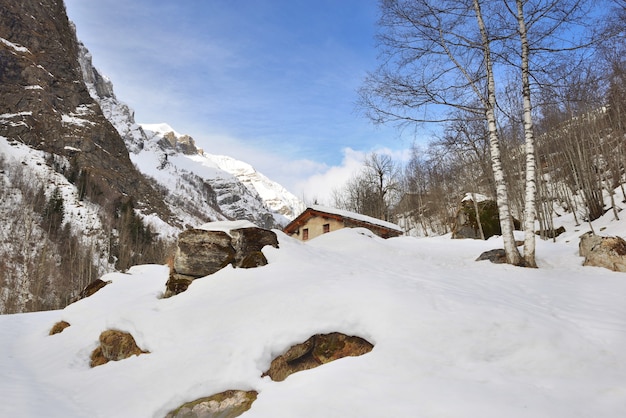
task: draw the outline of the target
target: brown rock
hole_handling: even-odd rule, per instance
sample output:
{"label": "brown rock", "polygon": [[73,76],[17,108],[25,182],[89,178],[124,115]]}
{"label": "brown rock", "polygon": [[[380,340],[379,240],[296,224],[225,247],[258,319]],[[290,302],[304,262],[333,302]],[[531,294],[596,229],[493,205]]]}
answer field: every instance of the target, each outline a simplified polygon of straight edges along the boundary
{"label": "brown rock", "polygon": [[[168,219],[172,215],[162,196],[133,165],[123,140],[117,131],[105,117],[100,107],[90,95],[84,81],[78,60],[79,46],[74,29],[67,16],[63,2],[56,0],[3,1],[0,10],[0,33],[10,44],[0,43],[0,115],[7,115],[0,124],[0,135],[46,152],[66,157],[70,163],[69,171],[82,174],[86,182],[85,193],[94,203],[105,204],[129,196],[142,202],[164,219]],[[69,178],[74,177],[68,173],[64,174]]]}
{"label": "brown rock", "polygon": [[324,364],[348,356],[359,356],[368,353],[373,349],[373,345],[360,337],[350,336],[335,332],[335,333],[326,334],[317,336],[314,347],[312,351],[312,355],[319,364]]}
{"label": "brown rock", "polygon": [[311,369],[338,359],[349,356],[359,356],[369,352],[373,349],[373,345],[362,338],[355,336],[348,336],[341,333],[334,332],[327,334],[316,334],[303,343],[297,344],[289,348],[284,354],[277,357],[273,360],[269,369],[261,376],[268,376],[275,381],[283,381],[290,375],[299,371]]}
{"label": "brown rock", "polygon": [[49,333],[49,335],[54,335],[60,333],[66,328],[70,326],[69,322],[64,321],[60,321],[55,324],[51,329]]}
{"label": "brown rock", "polygon": [[248,260],[244,263],[250,266],[254,267],[266,265],[267,261],[264,256],[260,257],[258,255],[264,246],[270,245],[278,249],[278,240],[276,234],[272,231],[267,229],[252,227],[240,228],[231,230],[230,233],[232,237],[232,244],[236,251],[235,262],[235,267],[243,267],[244,261],[252,256],[258,264],[254,265]]}
{"label": "brown rock", "polygon": [[194,277],[181,275],[174,273],[170,273],[169,279],[166,284],[166,290],[163,296],[165,299],[183,292],[187,290],[187,289],[194,279]]}
{"label": "brown rock", "polygon": [[78,300],[91,296],[102,288],[111,283],[111,281],[106,281],[106,282],[100,279],[96,279],[90,283],[83,289],[79,295]]}
{"label": "brown rock", "polygon": [[95,367],[106,363],[109,361],[117,361],[128,358],[133,355],[137,355],[149,353],[140,349],[137,345],[132,335],[126,332],[115,330],[108,330],[101,333],[99,340],[101,345],[92,352],[91,359],[91,367]]}

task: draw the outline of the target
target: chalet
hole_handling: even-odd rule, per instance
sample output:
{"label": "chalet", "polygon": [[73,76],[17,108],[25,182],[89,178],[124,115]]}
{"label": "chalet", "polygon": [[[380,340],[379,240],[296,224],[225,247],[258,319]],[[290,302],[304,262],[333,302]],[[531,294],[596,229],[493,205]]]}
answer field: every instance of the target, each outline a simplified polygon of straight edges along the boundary
{"label": "chalet", "polygon": [[403,231],[395,224],[367,216],[347,211],[315,205],[308,208],[289,224],[283,228],[283,232],[293,237],[304,241],[312,239],[325,233],[348,227],[361,227],[366,228],[382,238],[388,238],[402,235]]}

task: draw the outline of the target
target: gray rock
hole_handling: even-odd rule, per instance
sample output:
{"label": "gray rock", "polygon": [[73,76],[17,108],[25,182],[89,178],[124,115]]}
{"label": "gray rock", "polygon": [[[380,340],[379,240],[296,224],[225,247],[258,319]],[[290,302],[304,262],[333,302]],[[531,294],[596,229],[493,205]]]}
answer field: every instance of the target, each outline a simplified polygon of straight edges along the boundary
{"label": "gray rock", "polygon": [[579,255],[585,258],[583,264],[585,266],[592,266],[603,267],[615,271],[622,272],[626,272],[626,241],[620,237],[604,237],[596,235],[591,232],[587,232],[580,237],[579,250]]}
{"label": "gray rock", "polygon": [[229,235],[222,231],[209,231],[198,229],[192,229],[182,232],[179,236],[178,243],[173,268],[175,273],[195,277],[203,277],[214,273],[235,261],[235,250],[231,244],[231,239]]}
{"label": "gray rock", "polygon": [[175,410],[168,413],[165,418],[234,418],[239,416],[249,409],[259,394],[255,391],[228,390],[205,398],[201,398],[184,404]]}
{"label": "gray rock", "polygon": [[494,249],[487,251],[483,252],[475,261],[479,261],[488,260],[496,264],[503,264],[507,262],[506,258],[506,254],[504,249]]}
{"label": "gray rock", "polygon": [[238,268],[252,268],[266,265],[268,262],[261,250],[264,246],[269,245],[279,248],[276,234],[270,230],[255,227],[232,229],[230,235],[222,231],[209,231],[201,229],[189,229],[179,235],[176,253],[171,268],[170,274],[163,297],[167,298],[186,291],[193,280],[212,274],[230,264]]}

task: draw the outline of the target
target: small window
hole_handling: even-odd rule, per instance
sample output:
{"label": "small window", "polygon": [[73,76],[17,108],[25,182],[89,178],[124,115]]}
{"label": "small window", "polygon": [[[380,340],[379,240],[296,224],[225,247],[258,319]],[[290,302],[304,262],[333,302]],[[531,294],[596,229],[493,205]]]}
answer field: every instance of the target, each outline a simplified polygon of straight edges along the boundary
{"label": "small window", "polygon": [[304,240],[308,240],[309,236],[309,232],[308,228],[304,228],[306,229],[303,229],[302,234],[302,239]]}
{"label": "small window", "polygon": [[324,224],[323,227],[323,233],[327,233],[330,232],[330,224]]}

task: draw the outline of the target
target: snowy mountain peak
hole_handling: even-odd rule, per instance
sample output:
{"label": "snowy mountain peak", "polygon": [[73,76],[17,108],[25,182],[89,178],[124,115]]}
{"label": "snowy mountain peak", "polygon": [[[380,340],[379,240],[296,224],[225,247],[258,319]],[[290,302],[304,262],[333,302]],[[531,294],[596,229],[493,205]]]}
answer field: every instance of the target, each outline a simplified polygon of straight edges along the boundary
{"label": "snowy mountain peak", "polygon": [[169,124],[165,123],[160,123],[150,124],[140,123],[143,129],[162,135],[172,132],[176,137],[181,137],[182,135],[172,128]]}
{"label": "snowy mountain peak", "polygon": [[272,228],[286,224],[304,209],[304,204],[280,185],[258,172],[250,165],[230,157],[209,155],[196,146],[195,140],[189,135],[181,134],[166,123],[145,124],[140,125],[135,122],[133,110],[115,97],[112,82],[93,67],[91,56],[85,45],[79,44],[79,60],[82,73],[90,94],[99,104],[105,116],[122,136],[130,153],[131,159],[143,174],[153,179],[168,192],[168,204],[183,225],[195,226],[211,220],[246,219],[260,226]]}
{"label": "snowy mountain peak", "polygon": [[280,224],[293,219],[306,208],[304,204],[296,197],[279,184],[269,179],[249,164],[228,156],[205,153],[202,149],[196,148],[194,139],[190,136],[178,133],[166,123],[158,124],[140,124],[143,130],[152,142],[156,141],[167,147],[168,143],[174,150],[187,156],[195,162],[200,164],[204,170],[209,167],[225,172],[237,179],[237,181],[243,184],[252,196],[256,196],[262,201],[264,206],[272,212],[278,215],[277,220]]}

